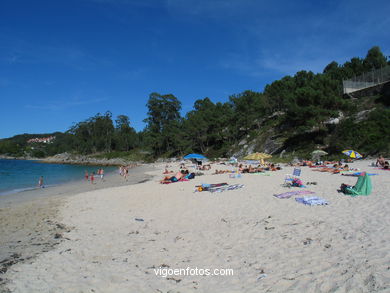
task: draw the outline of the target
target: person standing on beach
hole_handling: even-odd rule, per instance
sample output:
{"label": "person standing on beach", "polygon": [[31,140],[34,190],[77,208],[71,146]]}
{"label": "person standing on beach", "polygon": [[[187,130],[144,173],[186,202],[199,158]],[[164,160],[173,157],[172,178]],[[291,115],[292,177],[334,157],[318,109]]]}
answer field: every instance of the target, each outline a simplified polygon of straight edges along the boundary
{"label": "person standing on beach", "polygon": [[88,181],[89,175],[87,169],[85,172],[85,180]]}
{"label": "person standing on beach", "polygon": [[39,188],[44,188],[43,176],[40,176],[38,183]]}
{"label": "person standing on beach", "polygon": [[92,172],[92,174],[90,176],[91,184],[94,184],[94,172]]}
{"label": "person standing on beach", "polygon": [[102,181],[104,177],[104,170],[102,167],[100,171],[100,177]]}

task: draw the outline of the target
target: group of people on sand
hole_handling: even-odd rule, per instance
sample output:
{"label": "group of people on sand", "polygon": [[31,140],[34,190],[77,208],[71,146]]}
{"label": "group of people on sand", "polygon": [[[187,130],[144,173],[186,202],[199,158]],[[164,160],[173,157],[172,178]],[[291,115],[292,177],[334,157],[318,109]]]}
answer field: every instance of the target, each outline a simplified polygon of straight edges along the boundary
{"label": "group of people on sand", "polygon": [[[270,164],[266,164],[264,165],[265,166],[259,165],[256,167],[252,167],[252,165],[246,165],[240,164],[238,167],[238,172],[241,173],[257,173],[267,171],[274,171],[281,170],[281,167],[279,166],[274,166],[276,165],[272,163]],[[212,174],[218,174],[231,173],[236,171],[228,170],[214,170],[216,171]]]}
{"label": "group of people on sand", "polygon": [[336,163],[331,167],[329,167],[325,166],[321,168],[314,168],[313,171],[325,172],[334,173],[332,174],[337,174],[343,171],[349,171],[351,170],[349,166],[346,164],[343,166],[341,162],[337,163]]}
{"label": "group of people on sand", "polygon": [[276,165],[272,163],[265,163],[265,166],[259,165],[256,167],[252,167],[251,165],[247,166],[243,166],[241,163],[239,166],[239,171],[242,173],[255,173],[267,171],[274,171],[281,170],[281,167]]}
{"label": "group of people on sand", "polygon": [[378,167],[380,167],[384,169],[390,169],[389,162],[390,161],[385,160],[385,158],[381,155],[380,155],[377,160],[376,165]]}
{"label": "group of people on sand", "polygon": [[95,181],[95,176],[101,177],[100,178],[102,181],[104,177],[104,170],[103,168],[99,168],[96,172],[91,172],[90,175],[86,169],[84,177],[86,181],[90,181],[92,185]]}

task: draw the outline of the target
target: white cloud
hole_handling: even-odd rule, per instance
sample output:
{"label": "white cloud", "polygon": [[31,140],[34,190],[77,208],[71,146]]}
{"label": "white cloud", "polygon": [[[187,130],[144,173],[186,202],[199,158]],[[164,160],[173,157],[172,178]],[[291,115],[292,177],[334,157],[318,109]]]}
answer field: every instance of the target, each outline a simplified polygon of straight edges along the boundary
{"label": "white cloud", "polygon": [[49,102],[44,104],[40,103],[39,103],[32,105],[30,104],[25,106],[29,109],[42,110],[48,110],[53,111],[58,110],[62,110],[75,107],[87,105],[100,103],[109,100],[106,98],[97,98],[93,99],[83,98],[73,98],[69,100],[66,100],[68,99],[53,101],[55,102]]}

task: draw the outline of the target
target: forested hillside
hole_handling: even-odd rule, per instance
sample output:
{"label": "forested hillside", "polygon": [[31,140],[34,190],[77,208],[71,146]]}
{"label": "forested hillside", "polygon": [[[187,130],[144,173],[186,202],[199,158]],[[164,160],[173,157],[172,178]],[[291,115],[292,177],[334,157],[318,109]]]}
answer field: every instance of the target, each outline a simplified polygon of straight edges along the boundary
{"label": "forested hillside", "polygon": [[[346,148],[351,148],[368,155],[377,153],[390,154],[390,98],[389,89],[385,87],[378,95],[357,99],[343,98],[342,81],[372,70],[386,66],[390,63],[378,47],[372,47],[364,58],[355,57],[343,64],[332,62],[324,68],[323,73],[314,74],[313,72],[301,71],[292,76],[286,76],[266,86],[263,92],[246,91],[232,96],[224,103],[215,103],[209,98],[196,100],[192,110],[181,117],[181,101],[172,94],[151,93],[147,105],[146,129],[137,133],[131,126],[129,117],[121,115],[114,119],[110,112],[97,115],[74,125],[64,133],[33,135],[20,135],[7,139],[0,140],[0,153],[15,156],[31,155],[37,157],[42,157],[64,152],[71,152],[81,154],[93,154],[98,153],[109,156],[120,156],[130,152],[140,151],[154,158],[178,156],[191,152],[203,153],[211,157],[224,157],[232,155],[241,155],[254,151],[263,151],[275,154],[282,152],[289,153],[309,154],[314,148],[322,148],[331,154],[337,153]],[[26,143],[29,138],[55,135],[56,139],[50,144],[34,143]]]}

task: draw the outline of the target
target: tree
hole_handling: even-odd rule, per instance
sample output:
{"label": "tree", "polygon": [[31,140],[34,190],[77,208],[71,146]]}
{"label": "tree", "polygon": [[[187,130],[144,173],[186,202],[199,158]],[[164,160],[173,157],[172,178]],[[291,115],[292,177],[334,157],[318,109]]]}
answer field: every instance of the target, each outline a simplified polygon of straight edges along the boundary
{"label": "tree", "polygon": [[92,153],[100,151],[110,152],[112,149],[112,140],[114,132],[114,128],[113,123],[111,118],[112,116],[111,112],[108,111],[103,115],[99,113],[83,122],[80,122],[71,127],[68,132],[74,136],[74,146],[77,151],[85,154]]}
{"label": "tree", "polygon": [[334,61],[330,63],[324,68],[323,73],[329,73],[333,72],[337,70],[339,66],[337,62],[335,61]]}
{"label": "tree", "polygon": [[179,112],[181,109],[181,103],[173,94],[161,95],[157,93],[152,93],[147,103],[148,111],[148,117],[143,121],[147,122],[147,138],[155,155],[160,155],[167,152],[175,153],[179,151],[175,148],[178,144],[179,137],[178,134],[180,131],[181,117]]}
{"label": "tree", "polygon": [[376,69],[387,66],[387,60],[386,58],[381,51],[381,50],[378,46],[374,46],[369,50],[365,59],[364,60],[364,65],[367,71],[368,70]]}
{"label": "tree", "polygon": [[115,121],[116,125],[115,133],[116,131],[115,140],[116,143],[115,148],[116,150],[127,151],[128,151],[133,148],[134,148],[137,143],[137,135],[135,130],[130,125],[130,121],[128,116],[124,115],[119,115]]}
{"label": "tree", "polygon": [[234,119],[239,129],[240,129],[246,133],[253,127],[259,128],[258,122],[264,115],[266,111],[266,103],[265,98],[263,94],[247,90],[238,95],[234,95],[229,98],[231,104],[234,112]]}

